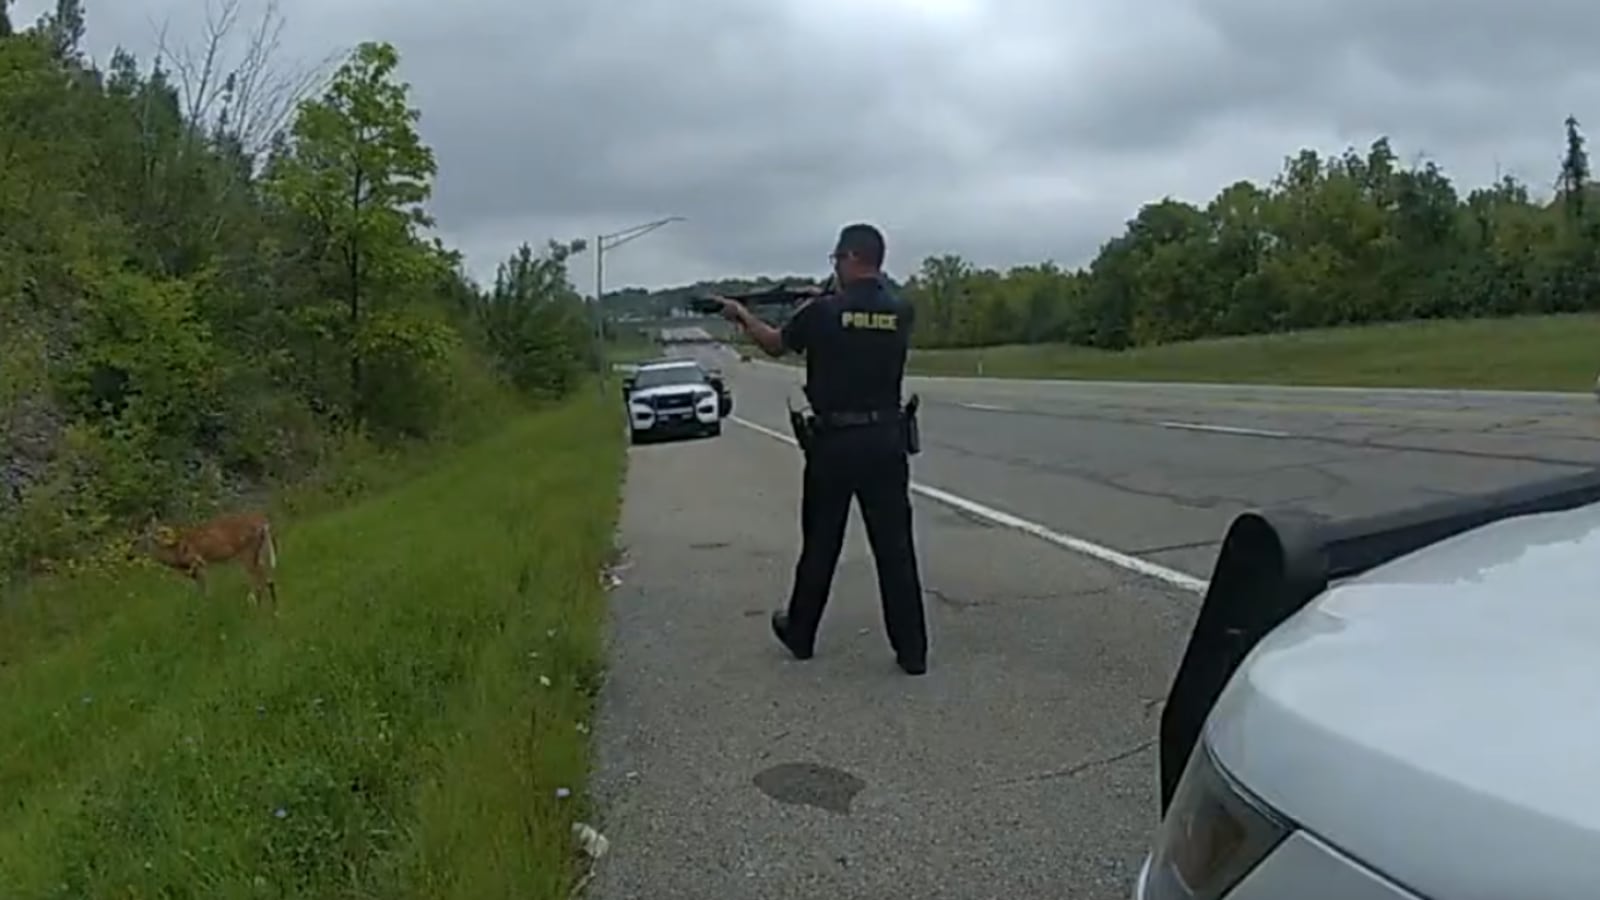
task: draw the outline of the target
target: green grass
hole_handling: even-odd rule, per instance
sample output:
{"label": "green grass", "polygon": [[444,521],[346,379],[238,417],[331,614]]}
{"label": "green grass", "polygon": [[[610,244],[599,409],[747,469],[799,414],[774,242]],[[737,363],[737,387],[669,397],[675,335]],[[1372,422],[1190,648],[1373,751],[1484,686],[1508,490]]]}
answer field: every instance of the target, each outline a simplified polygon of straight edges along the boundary
{"label": "green grass", "polygon": [[588,720],[602,671],[604,600],[596,573],[611,555],[623,453],[612,397],[588,389],[560,408],[523,417],[494,436],[444,457],[436,469],[360,501],[279,528],[281,619],[247,605],[241,572],[218,573],[206,602],[177,576],[141,569],[35,582],[0,611],[0,897],[257,898],[551,898],[564,896],[573,876],[570,824],[587,811]]}
{"label": "green grass", "polygon": [[1600,315],[1565,315],[1522,318],[1416,322],[1189,342],[1114,353],[1064,345],[1024,345],[955,350],[914,351],[908,369],[917,375],[979,375],[998,377],[1295,384],[1332,386],[1421,387],[1590,391],[1600,371]]}

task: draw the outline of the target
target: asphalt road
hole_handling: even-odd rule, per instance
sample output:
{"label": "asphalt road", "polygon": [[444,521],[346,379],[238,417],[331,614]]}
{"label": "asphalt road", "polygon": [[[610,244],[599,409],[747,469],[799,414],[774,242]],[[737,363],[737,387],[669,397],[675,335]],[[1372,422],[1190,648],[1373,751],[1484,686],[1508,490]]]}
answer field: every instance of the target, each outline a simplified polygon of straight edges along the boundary
{"label": "asphalt road", "polygon": [[[1349,389],[912,378],[909,388],[922,396],[924,452],[916,462],[916,479],[1059,531],[1206,579],[1218,545],[1232,517],[1251,508],[1290,505],[1333,516],[1363,515],[1575,472],[1600,464],[1600,405],[1592,395]],[[729,350],[699,350],[723,365],[736,392],[736,416],[785,432],[784,397],[801,401],[799,370],[758,361],[742,363]]]}
{"label": "asphalt road", "polygon": [[597,724],[598,764],[593,783],[610,849],[586,895],[599,900],[782,900],[812,898],[1011,900],[1125,898],[1156,813],[1153,739],[1163,696],[1195,609],[1192,593],[1131,578],[1121,570],[922,500],[915,509],[931,633],[930,672],[916,679],[901,674],[883,637],[873,564],[855,516],[813,660],[795,662],[771,639],[766,615],[785,599],[797,547],[799,462],[795,449],[750,429],[730,428],[721,437],[633,449],[622,526],[626,562],[613,598],[609,671]]}
{"label": "asphalt road", "polygon": [[1600,410],[1591,396],[912,379],[924,402],[924,453],[916,459],[918,533],[933,634],[930,675],[912,680],[896,670],[881,632],[871,560],[855,518],[816,659],[789,662],[768,635],[765,614],[785,596],[796,551],[799,459],[783,441],[785,396],[799,400],[799,371],[701,349],[722,365],[735,391],[737,423],[716,439],[633,450],[622,533],[631,564],[614,596],[611,667],[599,725],[600,766],[595,783],[612,848],[589,894],[601,898],[1124,898],[1155,816],[1155,732],[1160,706],[1221,535],[1235,513],[1287,503],[1338,516],[1367,513],[1569,472],[1600,463]]}

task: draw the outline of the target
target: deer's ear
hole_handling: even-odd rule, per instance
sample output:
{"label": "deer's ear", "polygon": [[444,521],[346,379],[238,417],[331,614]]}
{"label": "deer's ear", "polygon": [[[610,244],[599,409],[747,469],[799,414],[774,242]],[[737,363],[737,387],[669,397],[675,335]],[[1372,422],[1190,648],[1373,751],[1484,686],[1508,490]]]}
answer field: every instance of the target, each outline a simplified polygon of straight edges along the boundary
{"label": "deer's ear", "polygon": [[157,540],[164,544],[172,544],[176,539],[176,532],[171,526],[161,525],[155,527],[153,533]]}

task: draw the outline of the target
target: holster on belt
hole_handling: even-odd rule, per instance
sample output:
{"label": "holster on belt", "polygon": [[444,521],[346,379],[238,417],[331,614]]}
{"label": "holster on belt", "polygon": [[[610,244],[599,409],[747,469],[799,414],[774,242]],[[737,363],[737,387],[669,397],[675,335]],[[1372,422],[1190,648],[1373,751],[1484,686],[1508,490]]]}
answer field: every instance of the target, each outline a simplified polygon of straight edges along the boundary
{"label": "holster on belt", "polygon": [[920,399],[918,395],[913,394],[903,408],[901,423],[904,435],[907,455],[917,455],[920,451],[920,432],[918,414]]}
{"label": "holster on belt", "polygon": [[814,434],[814,426],[812,420],[801,411],[789,406],[788,411],[789,422],[797,444],[804,454],[809,452]]}

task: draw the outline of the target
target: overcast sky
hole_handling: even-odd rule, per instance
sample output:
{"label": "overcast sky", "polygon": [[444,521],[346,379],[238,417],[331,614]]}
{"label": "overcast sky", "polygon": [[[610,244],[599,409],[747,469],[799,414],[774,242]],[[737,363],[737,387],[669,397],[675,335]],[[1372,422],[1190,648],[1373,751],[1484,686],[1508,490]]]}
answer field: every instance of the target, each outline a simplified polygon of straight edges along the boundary
{"label": "overcast sky", "polygon": [[[442,231],[481,276],[520,242],[596,234],[675,214],[688,218],[608,254],[606,286],[663,286],[725,275],[822,272],[837,227],[858,218],[878,223],[888,233],[891,273],[906,276],[929,254],[955,252],[981,265],[1004,266],[1050,258],[1073,265],[1085,262],[1145,202],[1169,195],[1202,203],[1233,179],[1269,180],[1300,145],[1335,151],[1388,133],[1403,159],[1431,156],[1461,183],[1482,184],[1504,170],[1546,191],[1554,180],[1566,114],[1600,122],[1600,4],[1583,0],[816,0],[280,0],[287,26],[281,62],[312,61],[368,38],[394,42],[440,168],[433,207]],[[195,32],[203,0],[88,0],[88,48],[101,61],[119,42],[148,59],[158,21],[169,20],[174,35]],[[12,16],[31,23],[53,0],[20,0]],[[588,291],[593,263],[581,257],[574,278]],[[261,0],[247,0],[246,22],[258,18]]]}

